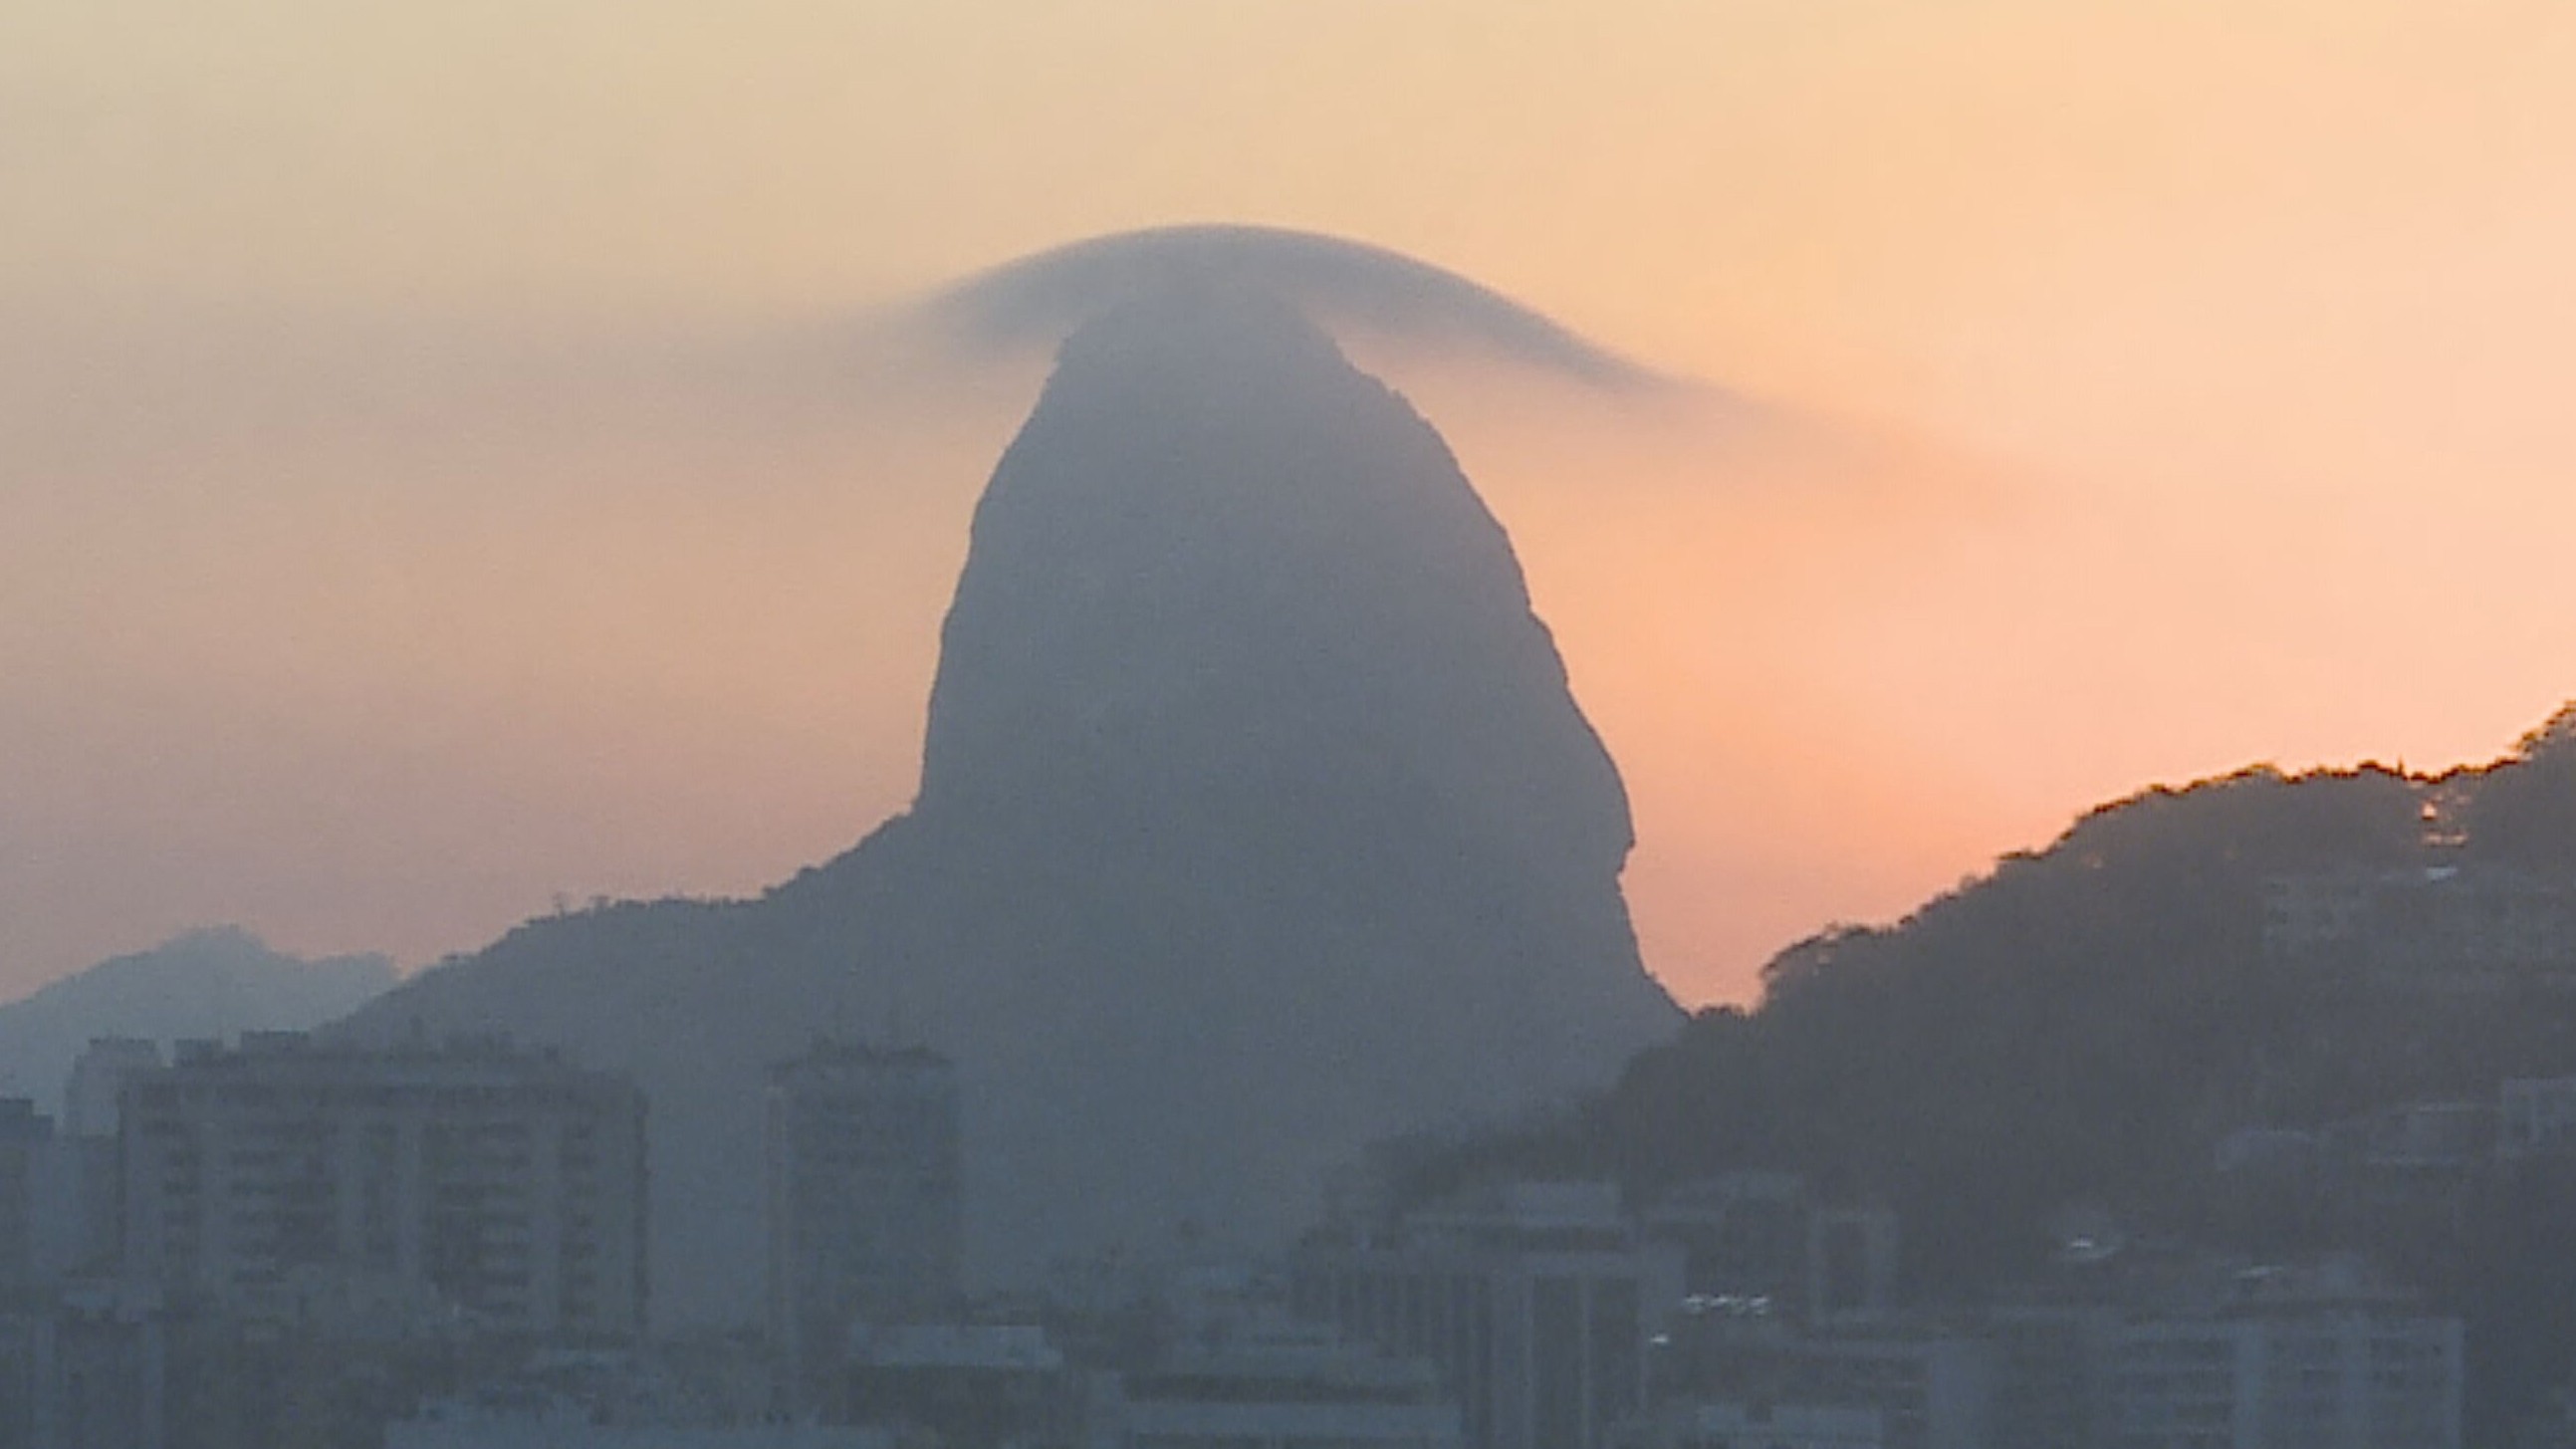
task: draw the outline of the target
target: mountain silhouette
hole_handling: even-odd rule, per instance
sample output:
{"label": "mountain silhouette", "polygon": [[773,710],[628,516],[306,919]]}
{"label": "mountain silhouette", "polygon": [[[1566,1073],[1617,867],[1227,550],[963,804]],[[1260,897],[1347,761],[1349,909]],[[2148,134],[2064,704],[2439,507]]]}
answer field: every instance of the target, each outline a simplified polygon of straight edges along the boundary
{"label": "mountain silhouette", "polygon": [[931,698],[922,780],[914,805],[843,856],[747,902],[625,904],[527,924],[476,957],[427,972],[352,1019],[357,1032],[501,1028],[637,1074],[652,1100],[656,1295],[667,1321],[747,1317],[759,1286],[761,1068],[823,1032],[905,1038],[954,1056],[965,1091],[969,1258],[984,1281],[1022,1277],[1051,1258],[1117,1246],[1147,1250],[1184,1230],[1255,1242],[1306,1220],[1322,1173],[1374,1138],[1438,1123],[1499,1118],[1608,1080],[1628,1056],[1679,1023],[1679,1012],[1642,968],[1617,881],[1632,833],[1615,766],[1580,711],[1503,532],[1432,427],[1292,306],[1253,290],[1180,285],[1123,302],[1080,326],[979,504]]}
{"label": "mountain silhouette", "polygon": [[227,1038],[249,1029],[301,1030],[332,1021],[393,986],[397,976],[391,959],[370,954],[307,960],[275,951],[237,926],[191,931],[149,950],[100,962],[0,1007],[0,1093],[31,1097],[43,1111],[57,1111],[68,1069],[93,1038],[118,1035],[151,1039],[166,1049],[179,1038]]}

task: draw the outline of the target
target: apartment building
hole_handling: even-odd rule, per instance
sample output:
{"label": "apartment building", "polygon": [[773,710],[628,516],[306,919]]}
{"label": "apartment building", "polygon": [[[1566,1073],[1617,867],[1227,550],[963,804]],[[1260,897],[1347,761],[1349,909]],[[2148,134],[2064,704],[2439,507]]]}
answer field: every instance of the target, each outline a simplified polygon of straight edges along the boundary
{"label": "apartment building", "polygon": [[428,1319],[480,1330],[562,1341],[625,1340],[643,1332],[647,1309],[645,1103],[632,1082],[490,1039],[366,1049],[325,1044],[296,1033],[247,1034],[236,1048],[184,1043],[173,1065],[127,1072],[119,1090],[122,1263],[129,1277],[158,1281],[176,1302],[258,1318]]}

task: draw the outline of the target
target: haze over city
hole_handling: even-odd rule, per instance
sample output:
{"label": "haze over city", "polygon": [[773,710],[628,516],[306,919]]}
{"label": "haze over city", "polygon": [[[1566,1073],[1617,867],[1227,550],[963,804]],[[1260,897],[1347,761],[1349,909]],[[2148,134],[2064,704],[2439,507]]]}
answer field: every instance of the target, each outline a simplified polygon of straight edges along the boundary
{"label": "haze over city", "polygon": [[2576,690],[2576,585],[2559,542],[2576,522],[2576,277],[2576,18],[2547,3],[1893,4],[847,6],[563,3],[418,9],[116,0],[0,10],[0,985],[15,991],[196,925],[235,921],[302,952],[390,951],[409,967],[477,946],[562,899],[749,892],[841,850],[911,797],[938,632],[977,491],[1043,375],[1044,348],[988,362],[904,352],[885,320],[959,277],[1082,237],[1181,223],[1266,224],[1387,247],[1487,285],[1624,359],[1741,400],[1765,422],[1677,416],[1433,340],[1345,335],[1436,422],[1509,531],[1582,703],[1624,773],[1639,837],[1624,879],[1650,970],[1684,1003],[1748,1000],[1771,953],[1835,920],[1887,920],[2105,799],[2248,764],[2483,761]]}
{"label": "haze over city", "polygon": [[2576,568],[2576,9],[2558,0],[1406,0],[529,0],[383,8],[294,0],[0,0],[0,1449],[2576,1449]]}

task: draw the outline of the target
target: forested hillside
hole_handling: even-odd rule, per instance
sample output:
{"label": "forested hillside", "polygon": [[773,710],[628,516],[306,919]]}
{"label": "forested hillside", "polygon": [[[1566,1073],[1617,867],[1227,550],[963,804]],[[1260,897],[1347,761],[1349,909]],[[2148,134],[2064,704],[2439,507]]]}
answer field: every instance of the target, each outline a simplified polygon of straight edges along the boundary
{"label": "forested hillside", "polygon": [[2576,995],[2547,973],[2475,989],[2367,977],[2334,958],[2289,961],[2265,950],[2266,890],[2287,879],[2463,870],[2529,882],[2535,892],[2576,885],[2576,709],[2569,709],[2492,765],[2429,778],[2378,767],[2290,776],[2262,767],[2178,789],[2158,788],[2090,812],[2047,849],[2018,855],[1891,926],[1833,928],[1784,952],[1768,966],[1758,1007],[1703,1011],[1672,1040],[1637,1057],[1613,1092],[1544,1127],[1425,1154],[1414,1169],[1416,1192],[1502,1171],[1614,1173],[1642,1193],[1733,1166],[1795,1168],[1836,1194],[1891,1204],[1905,1221],[1907,1277],[1921,1294],[1971,1290],[2013,1274],[2045,1250],[2051,1216],[2070,1205],[2108,1210],[2141,1231],[2193,1232],[2210,1218],[2211,1152],[2226,1134],[2251,1125],[2318,1126],[2412,1100],[2492,1101],[2502,1078],[2576,1074]]}

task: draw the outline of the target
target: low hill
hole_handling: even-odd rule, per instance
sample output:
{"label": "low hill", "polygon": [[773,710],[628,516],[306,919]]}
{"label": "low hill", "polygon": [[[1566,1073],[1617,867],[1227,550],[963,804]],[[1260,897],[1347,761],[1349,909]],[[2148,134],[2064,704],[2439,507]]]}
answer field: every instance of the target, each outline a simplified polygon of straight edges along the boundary
{"label": "low hill", "polygon": [[309,960],[274,951],[247,931],[226,926],[190,932],[150,950],[104,961],[0,1007],[0,1093],[30,1097],[46,1112],[57,1111],[65,1077],[77,1056],[94,1037],[117,1035],[152,1039],[165,1044],[180,1038],[229,1037],[245,1030],[306,1030],[340,1018],[396,985],[396,971],[388,956],[358,955]]}

